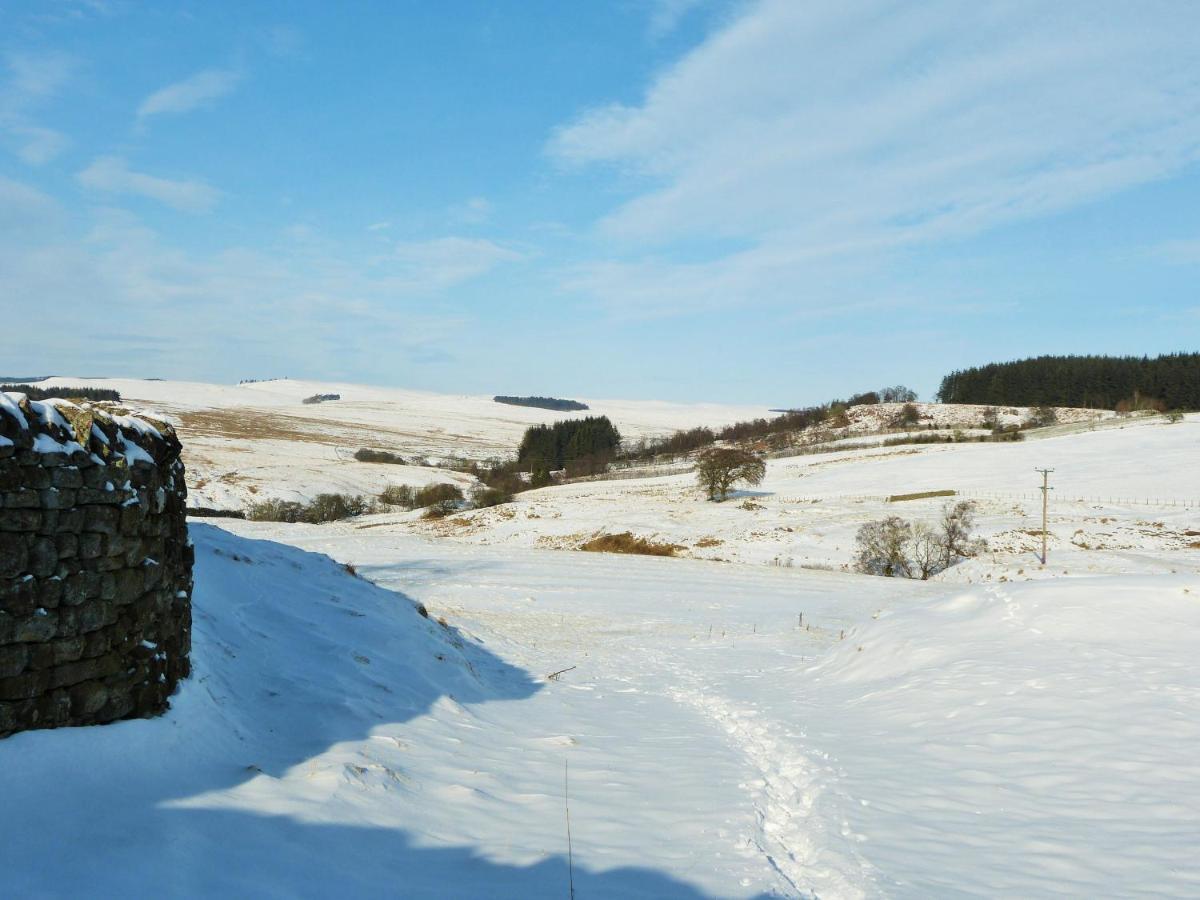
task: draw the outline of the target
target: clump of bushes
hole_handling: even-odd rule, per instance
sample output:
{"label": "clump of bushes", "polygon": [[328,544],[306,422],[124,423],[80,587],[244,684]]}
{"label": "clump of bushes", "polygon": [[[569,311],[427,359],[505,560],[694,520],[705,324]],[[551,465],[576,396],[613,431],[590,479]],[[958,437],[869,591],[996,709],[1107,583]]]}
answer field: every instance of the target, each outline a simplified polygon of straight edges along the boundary
{"label": "clump of bushes", "polygon": [[450,483],[438,483],[429,485],[417,491],[414,496],[414,502],[415,508],[426,508],[424,518],[442,518],[458,510],[464,498],[461,489]]}
{"label": "clump of bushes", "polygon": [[369,463],[380,463],[400,465],[406,464],[405,459],[394,453],[387,451],[364,448],[355,451],[354,458],[356,461]]}
{"label": "clump of bushes", "polygon": [[318,495],[307,504],[281,499],[268,499],[252,504],[246,511],[246,516],[249,520],[295,523],[300,522],[314,524],[334,521],[364,514],[373,510],[372,504],[361,496],[345,494],[324,493]]}
{"label": "clump of bushes", "polygon": [[381,503],[391,506],[399,506],[411,509],[415,507],[413,503],[415,491],[411,485],[400,484],[402,485],[390,485],[381,492],[378,499]]}
{"label": "clump of bushes", "polygon": [[857,571],[870,575],[927,579],[964,559],[977,555],[985,546],[983,541],[972,536],[975,523],[975,505],[968,500],[944,506],[939,521],[932,526],[923,522],[911,523],[897,516],[891,516],[862,525],[857,531],[855,566]]}
{"label": "clump of bushes", "polygon": [[1055,409],[1047,405],[1043,405],[1034,408],[1030,413],[1026,421],[1027,427],[1045,427],[1058,423],[1058,417]]}
{"label": "clump of bushes", "polygon": [[906,402],[900,409],[895,418],[894,424],[898,427],[904,427],[913,426],[919,424],[920,418],[920,412],[913,402]]}
{"label": "clump of bushes", "polygon": [[471,503],[476,508],[487,508],[511,502],[513,498],[513,493],[500,487],[493,487],[481,484],[476,486],[471,493]]}
{"label": "clump of bushes", "polygon": [[[450,483],[437,483],[418,489],[408,485],[389,485],[379,496],[379,502],[389,506],[399,506],[408,509],[428,508],[433,511],[426,516],[430,518],[440,518],[457,510],[465,499],[461,489]],[[514,492],[503,479],[494,484],[480,483],[471,490],[470,501],[472,508],[487,508],[512,501]],[[514,479],[524,487],[524,483]]]}
{"label": "clump of bushes", "polygon": [[661,542],[657,542],[634,536],[629,532],[609,534],[602,534],[581,545],[580,549],[584,551],[633,554],[672,557],[683,548],[679,545]]}
{"label": "clump of bushes", "polygon": [[342,399],[340,394],[332,393],[327,394],[315,394],[303,399],[301,403],[308,404],[316,404],[328,401],[334,401]]}

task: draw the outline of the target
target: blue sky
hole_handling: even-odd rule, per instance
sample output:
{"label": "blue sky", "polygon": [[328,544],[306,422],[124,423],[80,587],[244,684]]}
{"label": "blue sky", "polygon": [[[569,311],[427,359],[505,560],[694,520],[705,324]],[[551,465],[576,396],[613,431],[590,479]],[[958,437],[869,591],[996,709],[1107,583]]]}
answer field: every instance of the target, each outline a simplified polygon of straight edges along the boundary
{"label": "blue sky", "polygon": [[966,365],[1052,352],[1149,353],[1200,349],[1200,5],[1191,2],[801,3],[794,0],[613,0],[609,2],[165,3],[0,1],[0,372],[162,377],[222,381],[279,376],[356,381],[455,392],[805,404],[902,381],[929,397],[946,371]]}

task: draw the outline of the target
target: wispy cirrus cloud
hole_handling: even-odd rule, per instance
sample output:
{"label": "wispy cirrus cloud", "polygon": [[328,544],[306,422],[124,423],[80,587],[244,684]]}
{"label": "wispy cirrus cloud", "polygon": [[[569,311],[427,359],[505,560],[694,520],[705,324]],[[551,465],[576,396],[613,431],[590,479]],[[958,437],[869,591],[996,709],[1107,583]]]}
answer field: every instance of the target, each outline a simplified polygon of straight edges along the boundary
{"label": "wispy cirrus cloud", "polygon": [[440,291],[479,277],[502,263],[521,261],[525,255],[487,239],[450,236],[423,241],[401,242],[394,249],[394,258],[399,267],[397,277],[414,289],[425,291]]}
{"label": "wispy cirrus cloud", "polygon": [[187,179],[174,180],[131,170],[123,158],[114,156],[105,156],[95,160],[86,168],[77,174],[78,183],[91,190],[112,194],[131,194],[154,200],[179,210],[194,213],[207,212],[216,205],[220,197],[220,191],[201,181]]}
{"label": "wispy cirrus cloud", "polygon": [[485,223],[491,216],[493,211],[493,205],[486,197],[473,197],[462,203],[454,205],[450,210],[450,215],[453,220],[469,225]]}
{"label": "wispy cirrus cloud", "polygon": [[138,107],[137,117],[140,122],[154,116],[168,114],[180,114],[209,105],[233,91],[242,79],[241,72],[229,69],[206,69],[177,82],[168,85],[147,96]]}
{"label": "wispy cirrus cloud", "polygon": [[[801,297],[832,255],[876,259],[897,247],[962,238],[1002,224],[1052,214],[1177,172],[1200,158],[1200,73],[1192,36],[1200,30],[1200,6],[1159,2],[1136,7],[1112,1],[1071,8],[1027,0],[966,7],[952,0],[912,5],[866,0],[830,5],[760,0],[655,79],[640,103],[593,108],[555,133],[548,147],[552,157],[569,166],[606,166],[619,176],[628,197],[597,224],[607,255],[571,277],[597,297],[629,296],[630,287],[670,308],[686,308],[690,296],[709,297],[712,285],[744,286],[730,302],[753,296],[759,285],[782,285]],[[729,247],[679,262],[677,251],[700,241]]]}
{"label": "wispy cirrus cloud", "polygon": [[707,0],[651,0],[650,33],[652,37],[661,37],[673,31],[688,14],[696,8],[703,4]]}
{"label": "wispy cirrus cloud", "polygon": [[67,145],[67,138],[61,132],[37,123],[36,116],[39,107],[61,92],[77,67],[74,58],[63,53],[20,53],[7,56],[7,77],[0,81],[0,132],[6,143],[20,159],[31,165],[43,165],[58,156]]}
{"label": "wispy cirrus cloud", "polygon": [[1200,237],[1189,239],[1178,239],[1166,241],[1153,248],[1153,255],[1172,263],[1181,265],[1200,264]]}
{"label": "wispy cirrus cloud", "polygon": [[[348,247],[321,240],[270,242],[261,246],[229,246],[212,251],[191,250],[150,227],[125,208],[98,207],[81,216],[63,208],[53,198],[25,184],[0,178],[0,282],[15,302],[38,305],[40,325],[56,336],[53,347],[33,347],[15,331],[0,333],[0,356],[38,368],[102,364],[116,373],[235,377],[252,359],[255,370],[324,372],[331,378],[342,372],[357,378],[394,379],[397,365],[436,366],[449,361],[464,321],[463,312],[436,303],[435,289],[488,268],[488,259],[507,258],[507,251],[443,242],[440,247],[406,248],[408,258],[369,259]],[[96,334],[106,335],[107,351],[92,345]]]}

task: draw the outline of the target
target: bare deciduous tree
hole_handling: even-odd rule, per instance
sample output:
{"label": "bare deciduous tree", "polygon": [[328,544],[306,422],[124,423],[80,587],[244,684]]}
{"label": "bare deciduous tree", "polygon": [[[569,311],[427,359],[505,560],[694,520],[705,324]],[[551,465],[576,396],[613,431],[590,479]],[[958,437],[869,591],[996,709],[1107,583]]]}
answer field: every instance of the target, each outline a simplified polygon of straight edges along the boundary
{"label": "bare deciduous tree", "polygon": [[915,402],[918,398],[917,393],[904,385],[895,385],[897,386],[885,387],[878,392],[881,401],[885,403],[906,403]]}
{"label": "bare deciduous tree", "polygon": [[983,549],[983,541],[971,537],[975,524],[975,504],[970,501],[960,501],[953,504],[948,504],[944,507],[940,524],[941,540],[945,555],[945,567],[952,565],[960,559],[973,557]]}
{"label": "bare deciduous tree", "polygon": [[912,537],[912,525],[898,516],[890,516],[884,519],[864,524],[858,530],[856,537],[858,551],[855,564],[858,571],[868,574],[890,577],[910,577],[911,568],[906,549]]}
{"label": "bare deciduous tree", "polygon": [[895,515],[862,525],[857,532],[855,568],[860,572],[888,577],[910,577],[925,580],[966,558],[974,556],[984,549],[984,542],[971,536],[975,521],[975,505],[967,500],[945,506],[936,525],[921,523],[912,524]]}
{"label": "bare deciduous tree", "polygon": [[939,532],[925,523],[918,523],[913,526],[911,542],[912,576],[925,580],[946,568],[946,554]]}

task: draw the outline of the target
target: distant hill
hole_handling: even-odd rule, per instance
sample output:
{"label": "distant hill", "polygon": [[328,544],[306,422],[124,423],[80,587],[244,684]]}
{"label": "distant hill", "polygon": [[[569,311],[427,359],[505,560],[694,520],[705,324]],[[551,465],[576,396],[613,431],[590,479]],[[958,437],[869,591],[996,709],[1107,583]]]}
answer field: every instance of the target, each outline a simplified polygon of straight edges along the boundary
{"label": "distant hill", "polygon": [[26,384],[40,382],[47,380],[53,376],[0,376],[0,383],[21,383]]}
{"label": "distant hill", "polygon": [[944,403],[1029,406],[1042,405],[1107,409],[1125,408],[1200,409],[1200,353],[1177,353],[1157,357],[1067,356],[1046,356],[969,368],[950,373],[942,381],[937,398]]}
{"label": "distant hill", "polygon": [[580,411],[589,409],[588,405],[580,402],[571,400],[536,396],[524,396],[526,397],[498,395],[493,398],[494,402],[503,404],[544,409],[558,411]]}

